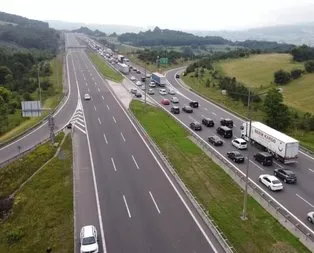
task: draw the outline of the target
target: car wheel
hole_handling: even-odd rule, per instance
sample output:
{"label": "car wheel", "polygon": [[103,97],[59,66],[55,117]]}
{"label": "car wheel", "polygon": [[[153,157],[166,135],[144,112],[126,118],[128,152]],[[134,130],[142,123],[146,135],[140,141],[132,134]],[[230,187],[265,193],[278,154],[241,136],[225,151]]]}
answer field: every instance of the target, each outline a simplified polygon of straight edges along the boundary
{"label": "car wheel", "polygon": [[261,163],[264,167],[264,162],[262,162]]}
{"label": "car wheel", "polygon": [[282,180],[285,182],[283,183],[287,183],[287,180],[286,179]]}
{"label": "car wheel", "polygon": [[312,223],[313,222],[311,218],[312,217],[309,217],[307,218],[310,223]]}
{"label": "car wheel", "polygon": [[268,189],[272,190],[271,189],[271,186],[269,185],[268,184]]}

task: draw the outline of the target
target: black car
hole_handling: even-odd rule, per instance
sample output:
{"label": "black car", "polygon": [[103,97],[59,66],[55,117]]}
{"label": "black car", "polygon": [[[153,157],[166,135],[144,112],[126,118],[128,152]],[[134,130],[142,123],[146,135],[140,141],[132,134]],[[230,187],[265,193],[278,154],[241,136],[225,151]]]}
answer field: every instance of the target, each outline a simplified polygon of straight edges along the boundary
{"label": "black car", "polygon": [[177,73],[175,77],[177,78],[180,78],[180,75],[178,74]]}
{"label": "black car", "polygon": [[69,129],[72,129],[72,123],[70,123],[72,122],[68,123],[66,127]]}
{"label": "black car", "polygon": [[184,105],[186,106],[183,106],[182,110],[187,113],[192,113],[193,111],[193,110],[190,106]]}
{"label": "black car", "polygon": [[141,93],[137,93],[136,92],[135,97],[140,98],[142,97],[142,94]]}
{"label": "black car", "polygon": [[135,71],[138,73],[136,74],[141,74],[141,71],[139,70]]}
{"label": "black car", "polygon": [[227,118],[225,119],[221,119],[220,122],[222,126],[226,126],[230,128],[234,127],[233,126],[233,120]]}
{"label": "black car", "polygon": [[260,152],[254,155],[255,160],[264,166],[271,166],[273,162],[273,158],[272,155],[266,152]]}
{"label": "black car", "polygon": [[223,145],[223,141],[217,136],[209,136],[208,138],[208,142],[214,145],[215,146],[221,146]]}
{"label": "black car", "polygon": [[232,129],[229,128],[225,126],[219,126],[216,130],[217,134],[221,135],[222,136],[225,138],[232,138],[233,134],[233,133]]}
{"label": "black car", "polygon": [[180,108],[178,106],[174,106],[172,107],[171,108],[171,113],[176,114],[180,114]]}
{"label": "black car", "polygon": [[244,158],[244,157],[240,152],[236,151],[230,151],[232,152],[227,152],[227,154],[228,158],[229,158],[235,162],[238,163],[243,163],[245,159]]}
{"label": "black car", "polygon": [[189,102],[189,105],[193,108],[198,108],[199,107],[199,103],[196,101],[193,101]]}
{"label": "black car", "polygon": [[141,77],[141,81],[144,82],[145,82],[146,78],[145,77]]}
{"label": "black car", "polygon": [[201,131],[202,129],[202,127],[200,123],[195,121],[195,122],[190,123],[190,128],[195,131]]}
{"label": "black car", "polygon": [[297,181],[297,180],[296,176],[294,172],[288,169],[275,169],[274,171],[274,175],[278,178],[282,179],[285,183],[296,183]]}
{"label": "black car", "polygon": [[212,119],[208,118],[203,118],[202,120],[202,124],[203,124],[208,127],[214,127],[214,121]]}

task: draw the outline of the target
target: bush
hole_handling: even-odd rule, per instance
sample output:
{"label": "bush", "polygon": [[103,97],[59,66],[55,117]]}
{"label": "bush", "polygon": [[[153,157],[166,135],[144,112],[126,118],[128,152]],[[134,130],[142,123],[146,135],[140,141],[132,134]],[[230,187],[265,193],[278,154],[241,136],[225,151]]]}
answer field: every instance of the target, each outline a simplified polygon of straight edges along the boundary
{"label": "bush", "polygon": [[307,61],[305,64],[305,70],[309,73],[310,73],[314,72],[314,62],[312,59],[311,61]]}
{"label": "bush", "polygon": [[16,243],[20,241],[24,235],[22,230],[19,228],[12,228],[12,230],[8,232],[7,237],[8,244],[12,244],[11,245]]}
{"label": "bush", "polygon": [[282,85],[286,84],[291,80],[291,76],[290,73],[283,70],[279,70],[274,73],[274,82],[277,84]]}
{"label": "bush", "polygon": [[302,74],[304,72],[300,69],[294,69],[292,70],[291,70],[290,74],[292,79],[296,79],[300,77]]}

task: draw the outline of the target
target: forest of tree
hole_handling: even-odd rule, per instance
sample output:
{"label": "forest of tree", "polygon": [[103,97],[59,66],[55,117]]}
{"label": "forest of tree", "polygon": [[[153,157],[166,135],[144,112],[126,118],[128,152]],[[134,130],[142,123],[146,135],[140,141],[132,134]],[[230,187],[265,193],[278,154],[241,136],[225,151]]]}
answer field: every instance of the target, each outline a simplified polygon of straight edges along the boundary
{"label": "forest of tree", "polygon": [[311,47],[304,45],[297,47],[292,50],[291,52],[294,61],[302,62],[303,61],[314,60],[314,47]]}
{"label": "forest of tree", "polygon": [[93,31],[87,27],[80,27],[79,29],[73,30],[72,31],[72,32],[83,33],[90,36],[97,36],[95,37],[102,36],[106,36],[106,33],[100,31],[96,29],[97,30]]}

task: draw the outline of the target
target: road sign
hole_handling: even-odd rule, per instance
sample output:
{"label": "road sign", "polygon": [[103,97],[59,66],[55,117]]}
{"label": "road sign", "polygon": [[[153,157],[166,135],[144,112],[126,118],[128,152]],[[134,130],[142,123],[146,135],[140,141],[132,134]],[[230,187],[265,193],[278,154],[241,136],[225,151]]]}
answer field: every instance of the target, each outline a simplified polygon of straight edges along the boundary
{"label": "road sign", "polygon": [[160,58],[159,63],[162,65],[167,65],[168,63],[168,58]]}
{"label": "road sign", "polygon": [[41,105],[40,101],[22,101],[22,116],[25,117],[36,117],[41,116]]}

